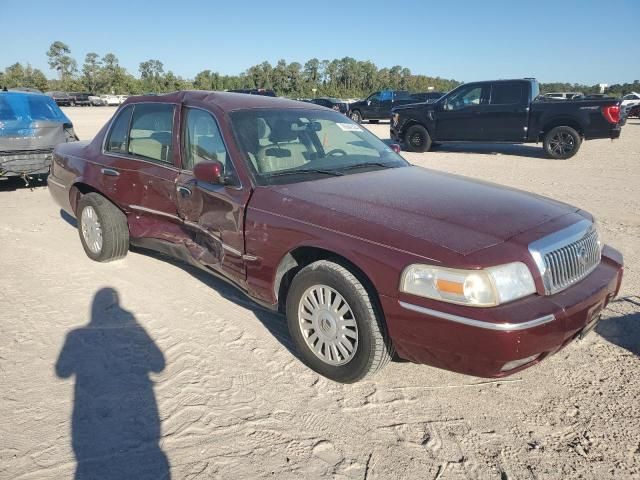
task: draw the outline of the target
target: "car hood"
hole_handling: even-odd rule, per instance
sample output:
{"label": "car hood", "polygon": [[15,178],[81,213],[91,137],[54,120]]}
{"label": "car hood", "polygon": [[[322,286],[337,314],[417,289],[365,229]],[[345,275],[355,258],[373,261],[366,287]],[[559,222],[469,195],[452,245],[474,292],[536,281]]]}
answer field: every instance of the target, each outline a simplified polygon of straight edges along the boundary
{"label": "car hood", "polygon": [[556,218],[578,211],[575,207],[536,195],[497,185],[412,166],[328,178],[320,180],[268,187],[280,198],[270,205],[280,214],[308,223],[423,255],[433,246],[442,248],[464,255],[501,243],[517,235]]}

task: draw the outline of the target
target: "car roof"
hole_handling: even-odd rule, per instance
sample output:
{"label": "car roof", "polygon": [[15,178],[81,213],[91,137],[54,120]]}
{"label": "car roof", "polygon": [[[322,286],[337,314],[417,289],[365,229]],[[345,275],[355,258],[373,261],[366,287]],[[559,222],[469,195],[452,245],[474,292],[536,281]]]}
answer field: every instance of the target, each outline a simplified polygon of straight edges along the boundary
{"label": "car roof", "polygon": [[322,110],[325,108],[314,104],[278,97],[273,97],[240,93],[214,91],[192,90],[187,91],[179,91],[161,95],[145,96],[133,96],[128,98],[122,105],[134,103],[149,102],[168,103],[191,102],[195,102],[207,104],[217,107],[226,112],[238,110],[261,108],[268,109],[315,109]]}

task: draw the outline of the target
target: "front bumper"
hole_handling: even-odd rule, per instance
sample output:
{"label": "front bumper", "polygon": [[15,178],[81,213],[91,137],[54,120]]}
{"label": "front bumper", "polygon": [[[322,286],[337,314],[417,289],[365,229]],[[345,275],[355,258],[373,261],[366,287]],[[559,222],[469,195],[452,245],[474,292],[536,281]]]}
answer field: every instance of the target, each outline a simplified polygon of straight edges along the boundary
{"label": "front bumper", "polygon": [[[399,355],[408,360],[471,375],[486,377],[499,377],[511,374],[535,364],[558,351],[580,335],[584,331],[593,327],[592,322],[618,292],[622,278],[623,268],[621,254],[610,247],[604,247],[601,264],[588,276],[570,288],[551,296],[534,295],[505,305],[486,309],[456,306],[409,295],[403,295],[399,298],[381,297],[382,306],[386,317],[390,336]],[[510,370],[502,370],[506,364],[534,356],[534,360]]]}
{"label": "front bumper", "polygon": [[38,150],[27,150],[0,152],[0,176],[12,176],[33,175],[44,174],[48,173],[51,162],[53,149],[42,149]]}

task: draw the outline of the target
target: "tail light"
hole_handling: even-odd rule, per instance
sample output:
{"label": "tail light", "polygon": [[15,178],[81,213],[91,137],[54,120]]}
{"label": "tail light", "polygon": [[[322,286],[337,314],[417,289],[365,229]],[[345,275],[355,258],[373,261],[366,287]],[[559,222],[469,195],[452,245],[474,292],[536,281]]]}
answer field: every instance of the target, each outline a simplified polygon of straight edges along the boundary
{"label": "tail light", "polygon": [[616,124],[620,121],[620,107],[617,105],[613,105],[607,106],[602,107],[602,112],[605,118],[609,123]]}

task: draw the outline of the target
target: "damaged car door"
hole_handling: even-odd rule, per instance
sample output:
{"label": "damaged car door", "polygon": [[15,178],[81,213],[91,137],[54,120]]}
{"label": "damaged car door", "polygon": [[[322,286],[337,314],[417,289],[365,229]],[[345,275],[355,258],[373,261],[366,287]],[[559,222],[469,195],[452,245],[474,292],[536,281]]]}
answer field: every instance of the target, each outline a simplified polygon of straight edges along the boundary
{"label": "damaged car door", "polygon": [[[182,118],[181,170],[176,183],[176,198],[178,212],[189,232],[191,242],[188,247],[192,255],[200,262],[223,272],[241,284],[245,280],[243,227],[244,209],[249,197],[249,190],[243,190],[239,181],[217,121],[210,112],[196,107],[184,107]],[[197,169],[215,171],[216,175],[197,175]]]}

